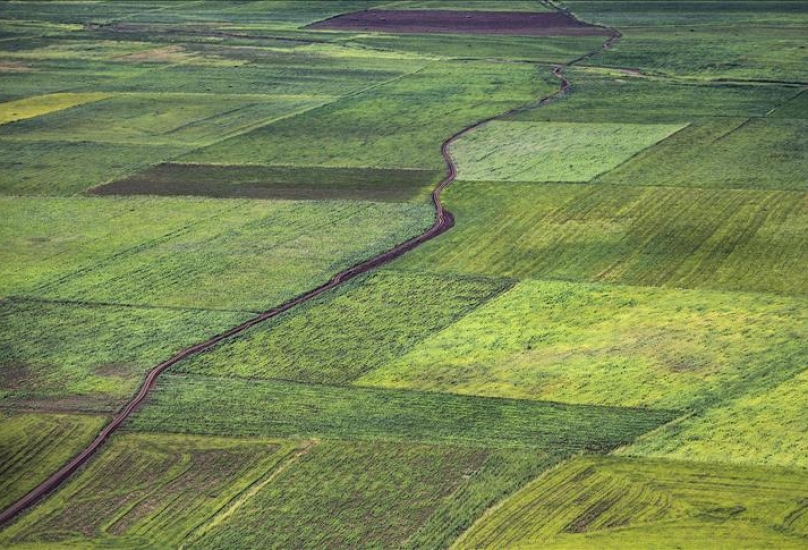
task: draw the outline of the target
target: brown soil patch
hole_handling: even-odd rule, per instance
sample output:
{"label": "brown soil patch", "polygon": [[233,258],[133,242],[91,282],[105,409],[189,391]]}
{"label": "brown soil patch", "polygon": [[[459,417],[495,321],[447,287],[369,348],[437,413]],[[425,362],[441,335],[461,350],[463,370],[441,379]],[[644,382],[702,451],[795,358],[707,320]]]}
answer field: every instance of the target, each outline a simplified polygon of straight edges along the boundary
{"label": "brown soil patch", "polygon": [[34,69],[20,62],[10,61],[0,61],[0,72],[30,72],[34,70]]}
{"label": "brown soil patch", "polygon": [[38,378],[33,370],[27,364],[20,362],[11,362],[0,365],[0,388],[8,390],[29,390],[37,387]]}
{"label": "brown soil patch", "polygon": [[181,46],[175,45],[143,51],[118,57],[116,59],[120,61],[141,62],[154,62],[163,63],[184,61],[194,56]]}
{"label": "brown soil patch", "polygon": [[342,15],[314,23],[306,28],[321,29],[372,31],[394,33],[443,33],[466,34],[496,34],[550,36],[610,35],[609,31],[605,28],[584,23],[565,13],[503,12],[432,10],[369,10]]}

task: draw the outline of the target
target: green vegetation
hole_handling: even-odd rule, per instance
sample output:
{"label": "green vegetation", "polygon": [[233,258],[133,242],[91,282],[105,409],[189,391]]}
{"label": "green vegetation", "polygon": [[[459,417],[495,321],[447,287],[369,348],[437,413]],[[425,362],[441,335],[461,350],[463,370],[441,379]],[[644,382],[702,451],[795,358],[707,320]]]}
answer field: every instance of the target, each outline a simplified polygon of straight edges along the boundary
{"label": "green vegetation", "polygon": [[713,188],[808,189],[808,121],[796,119],[751,119],[718,118],[691,126],[654,147],[643,152],[629,162],[601,176],[595,183],[615,185],[644,185]]}
{"label": "green vegetation", "polygon": [[485,450],[389,443],[360,443],[326,442],[314,447],[294,465],[284,471],[264,490],[238,510],[229,521],[220,525],[197,545],[201,548],[327,548],[339,549],[360,546],[367,548],[398,548],[432,514],[436,507],[481,466],[487,456]]}
{"label": "green vegetation", "polygon": [[439,239],[428,243],[396,264],[399,269],[431,271],[448,274],[460,273],[519,278],[544,278],[592,281],[650,286],[721,289],[803,295],[808,291],[808,243],[794,237],[806,231],[808,196],[800,192],[670,188],[627,186],[504,184],[456,182],[445,194],[445,204],[456,215],[457,227]]}
{"label": "green vegetation", "polygon": [[199,529],[200,520],[210,520],[233,505],[238,496],[273,472],[295,449],[294,443],[180,436],[128,434],[114,439],[91,464],[54,496],[15,524],[2,535],[4,543],[45,541],[86,544],[88,538],[95,538],[98,543],[114,544],[117,537],[123,537],[129,547],[176,546]]}
{"label": "green vegetation", "polygon": [[247,165],[235,166],[225,165],[161,164],[126,178],[92,189],[90,193],[102,195],[198,195],[224,198],[229,197],[304,200],[327,200],[332,199],[374,201],[422,201],[428,197],[435,186],[445,175],[442,171],[381,169],[267,167]]}
{"label": "green vegetation", "polygon": [[124,198],[115,200],[89,199],[19,199],[0,200],[0,210],[9,213],[3,232],[8,236],[9,248],[0,253],[9,259],[10,280],[3,289],[6,294],[21,294],[54,299],[184,307],[200,307],[255,311],[267,309],[325,282],[334,273],[406,240],[431,224],[432,210],[428,205],[390,204],[362,202],[310,202]]}
{"label": "green vegetation", "polygon": [[668,411],[584,406],[403,391],[324,386],[278,381],[244,380],[187,375],[166,375],[151,395],[149,403],[128,422],[129,429],[140,431],[162,431],[214,435],[223,434],[245,436],[401,441],[412,441],[482,447],[604,450],[623,444],[673,418],[674,414]]}
{"label": "green vegetation", "polygon": [[0,411],[0,495],[0,508],[4,509],[31,490],[39,483],[61,467],[64,463],[93,439],[106,420],[98,416],[50,414],[10,414]]}
{"label": "green vegetation", "polygon": [[219,333],[249,318],[247,313],[84,304],[52,303],[46,301],[19,299],[7,299],[0,302],[0,399],[6,407],[60,408],[69,410],[112,411],[132,396],[146,371],[179,350]]}
{"label": "green vegetation", "polygon": [[674,125],[603,124],[500,122],[490,122],[482,128],[463,137],[451,147],[451,153],[458,167],[458,178],[467,181],[540,182],[584,182],[619,165],[642,150],[662,140],[683,127]]}
{"label": "green vegetation", "polygon": [[467,394],[591,404],[681,409],[702,405],[784,379],[803,369],[808,360],[801,342],[808,337],[808,318],[804,300],[747,294],[618,287],[559,282],[525,281],[422,342],[408,353],[364,376],[355,383],[364,386],[416,389]]}
{"label": "green vegetation", "polygon": [[758,548],[772,545],[778,548],[803,548],[808,532],[794,520],[805,514],[804,494],[808,487],[804,474],[798,471],[717,466],[683,462],[605,458],[584,458],[575,460],[551,471],[512,496],[480,521],[456,543],[455,548],[596,548]]}
{"label": "green vegetation", "polygon": [[272,321],[261,325],[211,351],[182,362],[174,370],[217,376],[234,376],[246,378],[272,378],[319,383],[343,384],[351,382],[363,373],[399,356],[434,332],[439,331],[502,291],[511,283],[506,281],[477,278],[456,278],[389,272],[382,272],[348,284],[335,291],[311,301]]}
{"label": "green vegetation", "polygon": [[535,69],[529,65],[476,62],[446,62],[431,64],[407,76],[305,113],[279,124],[272,124],[181,157],[180,162],[232,164],[373,168],[443,169],[444,163],[440,153],[440,143],[465,125],[537,99],[554,91],[556,86],[535,79]]}
{"label": "green vegetation", "polygon": [[[639,456],[661,456],[679,459],[755,465],[763,464],[790,467],[808,467],[808,442],[805,437],[806,423],[803,404],[808,396],[808,371],[804,371],[790,379],[776,385],[779,369],[764,387],[751,390],[734,399],[728,400],[702,414],[691,416],[644,439],[625,450],[624,454]],[[795,338],[794,346],[801,342]]]}
{"label": "green vegetation", "polygon": [[0,125],[21,120],[40,116],[55,111],[66,109],[90,102],[95,102],[107,98],[108,94],[97,93],[75,94],[66,93],[62,94],[52,94],[33,97],[11,102],[0,103]]}

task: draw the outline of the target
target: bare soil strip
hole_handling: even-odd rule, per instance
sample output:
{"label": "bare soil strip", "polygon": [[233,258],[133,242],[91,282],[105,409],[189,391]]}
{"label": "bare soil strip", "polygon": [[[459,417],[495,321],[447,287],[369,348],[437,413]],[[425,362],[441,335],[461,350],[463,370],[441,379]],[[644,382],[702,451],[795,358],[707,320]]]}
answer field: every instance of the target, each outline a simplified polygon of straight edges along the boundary
{"label": "bare soil strip", "polygon": [[443,142],[441,149],[442,155],[447,165],[447,174],[432,192],[432,200],[435,207],[435,219],[433,225],[423,233],[375,257],[369,259],[339,273],[326,283],[299,296],[281,305],[266,311],[243,323],[205,341],[181,351],[149,371],[137,394],[127,404],[84,450],[26,495],[0,513],[0,526],[4,525],[58,487],[91,458],[106,441],[146,399],[156,384],[158,377],[170,367],[187,358],[208,350],[224,340],[235,336],[262,322],[271,319],[345,283],[358,276],[393,260],[450,229],[455,223],[451,213],[443,207],[440,198],[443,191],[456,177],[456,167],[449,151],[452,144],[467,133],[491,121],[496,120],[548,103],[567,92],[570,85],[562,73],[563,69],[608,49],[623,36],[616,29],[605,29],[611,34],[601,47],[563,65],[556,66],[552,72],[560,81],[560,87],[556,92],[537,101],[476,122],[458,131]]}
{"label": "bare soil strip", "polygon": [[611,30],[582,22],[563,12],[540,13],[530,12],[500,12],[433,10],[367,10],[338,16],[314,23],[305,28],[312,29],[351,30],[397,33],[494,34],[540,36],[561,36],[612,35]]}

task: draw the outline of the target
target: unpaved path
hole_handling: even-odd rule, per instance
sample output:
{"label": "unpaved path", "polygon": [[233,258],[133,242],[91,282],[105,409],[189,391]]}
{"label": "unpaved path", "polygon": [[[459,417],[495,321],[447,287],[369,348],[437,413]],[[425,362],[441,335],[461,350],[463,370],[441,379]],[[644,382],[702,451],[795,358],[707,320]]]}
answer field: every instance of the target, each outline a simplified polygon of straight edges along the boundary
{"label": "unpaved path", "polygon": [[237,335],[260,323],[273,318],[343,284],[360,275],[392,261],[411,250],[449,230],[455,223],[451,213],[445,209],[440,199],[442,192],[457,176],[456,166],[450,154],[450,146],[467,133],[491,121],[501,119],[552,101],[568,91],[571,83],[563,76],[563,69],[608,49],[623,36],[617,30],[609,28],[610,38],[599,48],[565,64],[554,67],[553,73],[560,81],[560,87],[556,92],[537,101],[479,121],[462,129],[444,141],[440,150],[447,166],[447,174],[431,194],[435,209],[435,219],[433,225],[423,233],[381,254],[356,265],[337,274],[326,283],[301,295],[286,303],[266,311],[243,323],[205,341],[183,350],[150,370],[138,392],[88,446],[60,469],[19,500],[0,513],[0,526],[4,525],[66,481],[72,474],[88,461],[107,440],[146,399],[156,384],[158,377],[170,367],[187,358],[208,350],[224,340]]}

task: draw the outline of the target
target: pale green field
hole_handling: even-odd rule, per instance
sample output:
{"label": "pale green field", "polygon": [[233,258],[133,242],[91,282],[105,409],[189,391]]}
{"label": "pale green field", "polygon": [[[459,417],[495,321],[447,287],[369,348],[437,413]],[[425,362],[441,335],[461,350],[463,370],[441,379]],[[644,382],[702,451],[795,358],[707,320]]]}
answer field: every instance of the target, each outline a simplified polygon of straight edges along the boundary
{"label": "pale green field", "polygon": [[636,124],[543,122],[500,122],[494,121],[464,136],[451,146],[451,153],[458,165],[458,179],[470,181],[521,182],[585,182],[614,168],[642,150],[651,146],[684,127],[676,124]]}
{"label": "pale green field", "polygon": [[542,476],[490,511],[454,545],[454,549],[549,548],[675,548],[692,549],[715,548],[804,548],[808,531],[798,518],[806,512],[805,493],[808,488],[808,480],[802,471],[705,465],[695,463],[638,459],[582,458],[564,464]]}
{"label": "pale green field", "polygon": [[594,285],[562,282],[525,281],[475,310],[452,325],[424,340],[408,353],[355,381],[359,385],[589,404],[683,409],[719,399],[775,379],[782,380],[804,368],[808,354],[798,342],[808,338],[808,306],[804,300],[761,295]]}
{"label": "pale green field", "polygon": [[99,101],[107,98],[110,94],[98,93],[57,93],[31,97],[15,101],[0,103],[0,125],[6,124],[20,120],[37,117],[49,113],[78,106],[87,103]]}

